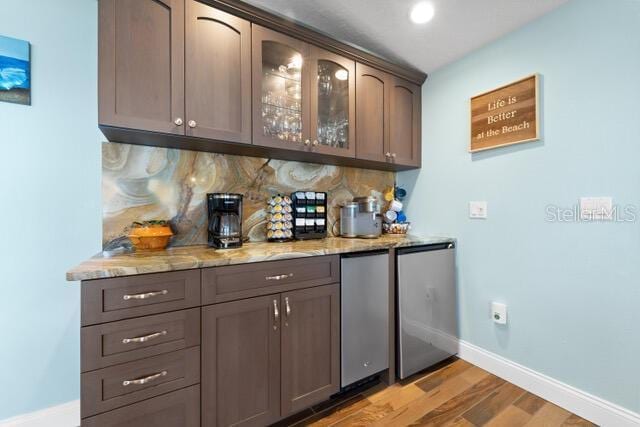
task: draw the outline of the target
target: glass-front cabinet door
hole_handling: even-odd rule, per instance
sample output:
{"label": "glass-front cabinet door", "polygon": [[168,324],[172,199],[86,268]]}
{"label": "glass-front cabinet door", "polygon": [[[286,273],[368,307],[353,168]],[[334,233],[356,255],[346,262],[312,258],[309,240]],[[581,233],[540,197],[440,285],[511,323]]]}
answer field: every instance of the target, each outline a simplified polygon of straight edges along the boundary
{"label": "glass-front cabinet door", "polygon": [[309,135],[309,113],[308,76],[306,72],[308,53],[308,44],[254,24],[252,28],[253,66],[253,144],[271,147],[305,150],[310,146]]}
{"label": "glass-front cabinet door", "polygon": [[310,50],[309,70],[311,74],[310,83],[311,110],[310,129],[311,151],[348,157],[355,157],[355,63],[348,59],[316,47],[312,46]]}

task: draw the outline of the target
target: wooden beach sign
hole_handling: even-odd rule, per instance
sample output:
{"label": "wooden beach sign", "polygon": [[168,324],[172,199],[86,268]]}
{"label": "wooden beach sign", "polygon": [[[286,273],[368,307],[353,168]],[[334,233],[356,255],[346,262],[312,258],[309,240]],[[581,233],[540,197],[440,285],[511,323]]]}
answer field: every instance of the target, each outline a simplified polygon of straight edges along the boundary
{"label": "wooden beach sign", "polygon": [[538,103],[539,76],[536,74],[517,81],[478,95],[471,98],[471,135],[470,152],[475,152],[515,144],[532,141],[539,139],[539,101]]}

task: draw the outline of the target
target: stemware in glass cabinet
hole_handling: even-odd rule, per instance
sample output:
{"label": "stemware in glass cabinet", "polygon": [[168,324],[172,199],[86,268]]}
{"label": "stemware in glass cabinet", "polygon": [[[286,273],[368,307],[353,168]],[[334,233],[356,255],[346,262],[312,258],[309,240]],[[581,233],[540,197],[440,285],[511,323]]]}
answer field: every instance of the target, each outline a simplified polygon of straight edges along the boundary
{"label": "stemware in glass cabinet", "polygon": [[322,59],[317,61],[317,140],[319,144],[330,147],[346,149],[349,145],[349,70],[334,62]]}
{"label": "stemware in glass cabinet", "polygon": [[302,57],[301,53],[290,47],[274,41],[262,41],[262,80],[261,105],[263,136],[273,137],[283,141],[296,143],[302,141]]}

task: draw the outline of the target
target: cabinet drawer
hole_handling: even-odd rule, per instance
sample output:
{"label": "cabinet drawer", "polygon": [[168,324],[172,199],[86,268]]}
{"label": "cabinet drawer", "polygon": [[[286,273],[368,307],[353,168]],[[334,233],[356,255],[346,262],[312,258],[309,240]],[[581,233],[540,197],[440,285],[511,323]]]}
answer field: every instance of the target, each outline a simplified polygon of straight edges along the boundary
{"label": "cabinet drawer", "polygon": [[200,378],[200,347],[193,348],[178,351],[137,361],[81,374],[81,413],[83,418],[107,411],[198,383]]}
{"label": "cabinet drawer", "polygon": [[190,270],[107,279],[92,280],[83,282],[81,294],[82,302],[82,326],[153,314],[193,307],[200,305],[200,270]]}
{"label": "cabinet drawer", "polygon": [[186,427],[200,427],[200,392],[199,385],[190,387],[170,393],[86,419],[82,421],[82,427],[173,427],[177,426]]}
{"label": "cabinet drawer", "polygon": [[89,371],[199,345],[200,341],[200,308],[186,310],[91,326],[82,328],[81,333],[82,365],[82,372]]}
{"label": "cabinet drawer", "polygon": [[209,304],[287,291],[295,289],[339,282],[339,256],[333,255],[273,261],[206,269],[202,269],[202,284],[203,304]]}

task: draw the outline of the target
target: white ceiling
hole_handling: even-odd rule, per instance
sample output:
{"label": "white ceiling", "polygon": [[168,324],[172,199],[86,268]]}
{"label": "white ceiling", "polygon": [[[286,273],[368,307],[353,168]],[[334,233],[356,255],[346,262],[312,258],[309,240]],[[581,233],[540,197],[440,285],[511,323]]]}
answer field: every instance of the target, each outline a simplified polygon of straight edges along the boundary
{"label": "white ceiling", "polygon": [[409,18],[410,9],[419,0],[244,0],[253,5],[288,17],[321,31],[341,41],[356,45],[395,62],[407,64],[428,73],[525,24],[563,4],[568,0],[430,0],[436,11],[433,21],[422,25],[413,24]]}

